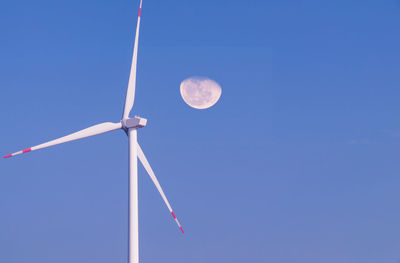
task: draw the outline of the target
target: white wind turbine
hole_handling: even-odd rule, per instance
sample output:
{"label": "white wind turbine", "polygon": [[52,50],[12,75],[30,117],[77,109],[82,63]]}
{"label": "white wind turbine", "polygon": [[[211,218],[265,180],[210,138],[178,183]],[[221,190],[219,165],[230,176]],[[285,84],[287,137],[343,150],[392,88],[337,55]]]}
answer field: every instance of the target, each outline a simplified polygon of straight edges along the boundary
{"label": "white wind turbine", "polygon": [[3,158],[7,158],[24,153],[45,148],[59,144],[84,138],[100,134],[119,129],[123,129],[127,134],[129,138],[129,263],[139,263],[138,228],[138,198],[137,159],[139,158],[162,197],[169,210],[182,232],[184,232],[169,203],[147,159],[137,141],[137,129],[146,126],[147,120],[139,117],[129,118],[134,102],[136,79],[137,56],[138,48],[138,42],[142,1],[141,0],[139,9],[137,26],[130,75],[127,91],[126,98],[122,120],[117,123],[106,122],[96,125],[90,127],[74,133],[45,143],[10,154]]}

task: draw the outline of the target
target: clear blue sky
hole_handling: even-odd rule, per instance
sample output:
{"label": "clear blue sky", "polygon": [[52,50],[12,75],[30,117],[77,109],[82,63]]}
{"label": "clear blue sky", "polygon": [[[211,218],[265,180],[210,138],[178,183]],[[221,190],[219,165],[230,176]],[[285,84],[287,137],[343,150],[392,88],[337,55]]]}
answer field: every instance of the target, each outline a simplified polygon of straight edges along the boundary
{"label": "clear blue sky", "polygon": [[[371,263],[400,262],[400,160],[400,63],[400,0],[366,1],[235,1],[144,0],[139,50],[137,89],[134,113],[148,118],[148,126],[139,132],[139,140],[186,232],[182,236],[144,170],[140,166],[140,240],[141,262],[188,262]],[[0,11],[0,112],[1,128],[0,150],[3,155],[50,140],[104,121],[119,121],[122,112],[130,65],[139,1],[49,1],[3,1]],[[127,262],[127,138],[121,130],[103,135],[0,161],[0,262],[14,263]],[[199,111],[188,107],[179,96],[179,82],[192,75],[212,77],[222,85],[222,99],[211,109]]]}

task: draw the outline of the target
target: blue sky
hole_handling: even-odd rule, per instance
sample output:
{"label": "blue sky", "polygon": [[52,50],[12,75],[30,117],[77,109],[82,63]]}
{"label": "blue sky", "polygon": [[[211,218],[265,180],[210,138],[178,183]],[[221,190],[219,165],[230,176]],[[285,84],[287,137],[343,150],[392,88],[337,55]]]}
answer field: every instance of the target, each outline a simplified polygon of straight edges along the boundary
{"label": "blue sky", "polygon": [[[383,262],[396,263],[400,261],[399,156],[400,152],[399,91],[400,2],[396,0],[372,1],[177,1],[144,1],[139,49],[137,89],[134,113],[148,118],[148,126],[139,131],[139,140],[186,232],[181,234],[144,170],[139,168],[140,246],[141,262],[282,262],[326,263]],[[50,140],[104,121],[120,121],[129,71],[139,1],[16,1],[4,2],[0,11],[0,85],[1,153],[6,154]],[[127,138],[121,130],[0,161],[0,261],[9,263],[40,262],[127,262]],[[179,96],[179,83],[189,76],[207,76],[220,83],[223,90],[221,99],[213,108],[199,111],[188,107]]]}

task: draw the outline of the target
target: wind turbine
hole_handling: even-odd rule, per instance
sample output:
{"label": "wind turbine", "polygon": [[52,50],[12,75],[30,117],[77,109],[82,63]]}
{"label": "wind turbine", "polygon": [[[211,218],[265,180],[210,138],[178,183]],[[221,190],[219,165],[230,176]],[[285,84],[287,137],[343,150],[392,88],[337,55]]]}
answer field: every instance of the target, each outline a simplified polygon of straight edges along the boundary
{"label": "wind turbine", "polygon": [[137,141],[137,129],[141,128],[146,126],[147,119],[138,117],[130,118],[129,116],[133,107],[135,94],[138,44],[139,32],[142,4],[141,0],[139,9],[137,25],[134,46],[132,62],[123,115],[121,121],[117,123],[107,122],[95,125],[66,136],[29,148],[4,156],[6,158],[29,152],[80,139],[108,132],[119,129],[123,129],[129,137],[129,263],[139,263],[138,220],[138,182],[137,175],[138,174],[137,163],[138,157],[161,195],[165,203],[181,231],[184,232],[169,203],[147,159]]}

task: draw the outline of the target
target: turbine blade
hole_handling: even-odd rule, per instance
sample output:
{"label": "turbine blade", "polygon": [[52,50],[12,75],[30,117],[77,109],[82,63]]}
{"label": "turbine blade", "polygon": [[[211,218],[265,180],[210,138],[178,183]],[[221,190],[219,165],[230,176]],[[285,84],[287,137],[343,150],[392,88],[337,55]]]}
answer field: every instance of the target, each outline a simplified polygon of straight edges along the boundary
{"label": "turbine blade", "polygon": [[183,229],[174,213],[170,204],[164,193],[162,188],[159,183],[152,169],[139,144],[137,145],[138,151],[138,157],[141,162],[148,173],[151,179],[155,185],[163,199],[169,210],[171,214],[176,222],[182,233],[184,233]]}
{"label": "turbine blade", "polygon": [[142,0],[141,0],[139,9],[137,25],[135,38],[133,54],[130,74],[128,86],[126,95],[126,99],[124,108],[123,119],[125,119],[129,118],[129,115],[132,109],[134,102],[135,93],[136,79],[137,64],[138,42],[139,36],[140,20],[141,16]]}
{"label": "turbine blade", "polygon": [[59,144],[80,139],[100,134],[114,130],[119,129],[122,127],[122,123],[116,123],[106,122],[101,124],[95,125],[85,129],[66,136],[32,147],[4,156],[4,158],[7,158],[24,153],[45,148]]}

